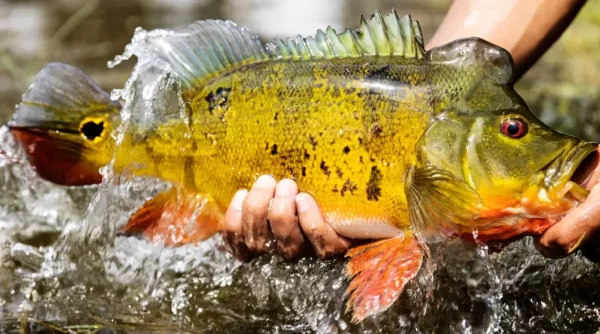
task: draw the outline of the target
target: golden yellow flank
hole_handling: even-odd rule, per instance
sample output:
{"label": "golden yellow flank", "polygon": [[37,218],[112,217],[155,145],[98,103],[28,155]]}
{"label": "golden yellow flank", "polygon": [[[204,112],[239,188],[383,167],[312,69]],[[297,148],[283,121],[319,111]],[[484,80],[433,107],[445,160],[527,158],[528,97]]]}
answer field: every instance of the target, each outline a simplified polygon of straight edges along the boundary
{"label": "golden yellow flank", "polygon": [[179,119],[158,126],[154,134],[137,143],[121,144],[117,164],[124,165],[135,163],[146,167],[139,170],[139,174],[159,177],[197,192],[210,194],[224,210],[237,189],[250,187],[256,177],[264,173],[271,174],[278,179],[289,177],[296,179],[301,190],[313,194],[326,214],[338,210],[347,218],[386,220],[400,227],[407,227],[408,213],[403,181],[407,168],[416,162],[415,147],[431,116],[430,97],[423,73],[424,60],[381,57],[366,62],[362,59],[339,59],[324,61],[286,62],[263,62],[241,68],[220,76],[198,91],[185,94],[192,121],[190,125]]}

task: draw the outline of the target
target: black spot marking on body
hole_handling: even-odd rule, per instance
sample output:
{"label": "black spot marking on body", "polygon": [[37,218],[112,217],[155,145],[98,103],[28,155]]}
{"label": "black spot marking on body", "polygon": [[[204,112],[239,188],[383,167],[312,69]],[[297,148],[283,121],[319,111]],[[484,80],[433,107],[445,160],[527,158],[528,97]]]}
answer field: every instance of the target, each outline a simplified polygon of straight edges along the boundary
{"label": "black spot marking on body", "polygon": [[367,72],[365,79],[370,80],[380,80],[384,81],[384,80],[388,81],[391,75],[390,72],[390,65],[386,65],[384,66]]}
{"label": "black spot marking on body", "polygon": [[277,121],[278,119],[279,112],[276,112],[274,117],[274,121]]}
{"label": "black spot marking on body", "polygon": [[[228,107],[229,92],[230,94],[231,89],[229,88],[218,87],[215,92],[211,92],[206,96],[206,100],[209,105],[209,112],[214,113],[217,109],[222,109],[226,110]],[[224,114],[222,111],[219,116],[222,121]]]}
{"label": "black spot marking on body", "polygon": [[306,176],[306,167],[303,166],[302,168],[302,172],[301,173],[303,177]]}
{"label": "black spot marking on body", "polygon": [[335,186],[334,184],[333,190],[332,188],[332,192],[336,193],[340,191],[338,189],[336,184]]}
{"label": "black spot marking on body", "polygon": [[304,159],[306,160],[310,159],[311,155],[305,150],[304,151]]}
{"label": "black spot marking on body", "polygon": [[268,150],[270,146],[268,142],[266,142],[265,145],[265,150]]}
{"label": "black spot marking on body", "polygon": [[367,199],[370,201],[378,201],[381,195],[381,190],[380,185],[382,178],[382,174],[380,170],[376,166],[372,166],[369,180],[366,187]]}
{"label": "black spot marking on body", "polygon": [[323,172],[323,173],[328,176],[332,173],[329,171],[329,167],[325,164],[326,163],[322,160],[320,164],[320,168]]}
{"label": "black spot marking on body", "polygon": [[343,184],[340,194],[343,196],[344,196],[346,192],[350,192],[352,196],[353,194],[354,196],[354,190],[355,192],[358,188],[356,184],[354,183],[349,179]]}
{"label": "black spot marking on body", "polygon": [[351,149],[347,146],[346,145],[343,149],[343,153],[345,154],[349,154],[350,150]]}
{"label": "black spot marking on body", "polygon": [[318,143],[315,138],[314,136],[310,135],[309,138],[309,142],[312,146],[315,151],[316,148]]}
{"label": "black spot marking on body", "polygon": [[336,168],[336,174],[339,175],[337,176],[341,178],[343,177],[343,173],[341,169],[340,168]]}
{"label": "black spot marking on body", "polygon": [[384,133],[383,134],[383,130],[380,124],[378,123],[376,123],[372,125],[369,131],[369,135],[372,137],[382,137]]}
{"label": "black spot marking on body", "polygon": [[271,148],[271,153],[272,155],[276,155],[278,152],[278,148],[277,144],[273,144]]}

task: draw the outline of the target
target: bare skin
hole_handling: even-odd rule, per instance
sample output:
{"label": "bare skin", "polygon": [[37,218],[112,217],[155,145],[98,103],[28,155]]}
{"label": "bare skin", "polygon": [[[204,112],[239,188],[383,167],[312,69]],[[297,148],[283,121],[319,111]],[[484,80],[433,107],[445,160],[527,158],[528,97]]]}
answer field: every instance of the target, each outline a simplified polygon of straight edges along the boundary
{"label": "bare skin", "polygon": [[[264,175],[259,178],[249,191],[241,190],[236,193],[227,211],[224,238],[238,259],[248,261],[259,254],[276,253],[287,259],[292,259],[304,254],[315,254],[321,258],[343,255],[349,248],[361,242],[360,240],[350,240],[339,235],[325,221],[316,201],[309,194],[300,192],[295,182],[289,178],[277,182],[272,176]],[[561,35],[585,3],[585,0],[533,0],[529,1],[515,0],[498,1],[480,0],[455,0],[448,13],[427,48],[438,46],[456,39],[475,36],[485,39],[508,50],[514,57],[518,77],[525,73]],[[588,258],[600,260],[600,254],[594,246],[595,232],[600,230],[600,186],[596,186],[600,173],[600,165],[586,186],[592,190],[589,198],[541,236],[536,238],[536,248],[546,257],[555,258],[567,256],[574,251],[575,246],[581,246],[584,253]]]}

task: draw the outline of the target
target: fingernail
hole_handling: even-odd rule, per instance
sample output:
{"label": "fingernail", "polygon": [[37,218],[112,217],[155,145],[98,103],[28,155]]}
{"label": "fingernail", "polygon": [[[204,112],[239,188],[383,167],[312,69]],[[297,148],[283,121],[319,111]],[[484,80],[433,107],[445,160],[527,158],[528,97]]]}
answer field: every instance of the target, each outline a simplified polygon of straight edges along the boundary
{"label": "fingernail", "polygon": [[310,210],[311,206],[308,195],[303,193],[296,195],[296,199],[297,211],[300,212],[304,213]]}
{"label": "fingernail", "polygon": [[256,181],[254,184],[254,187],[261,188],[269,188],[274,187],[276,186],[276,182],[274,178],[272,176],[268,175],[261,175]]}

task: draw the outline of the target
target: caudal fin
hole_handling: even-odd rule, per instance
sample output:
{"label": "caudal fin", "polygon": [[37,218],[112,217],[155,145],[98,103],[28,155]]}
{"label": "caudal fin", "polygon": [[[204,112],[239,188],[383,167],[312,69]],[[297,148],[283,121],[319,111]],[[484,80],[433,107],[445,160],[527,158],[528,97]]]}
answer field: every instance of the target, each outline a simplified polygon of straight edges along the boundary
{"label": "caudal fin", "polygon": [[168,191],[160,193],[148,201],[130,217],[129,221],[120,231],[124,234],[143,234],[148,240],[169,246],[179,246],[190,243],[196,243],[206,240],[219,231],[222,225],[223,216],[218,206],[209,195],[195,193],[180,189],[173,188]]}
{"label": "caudal fin", "polygon": [[59,63],[50,63],[39,72],[17,107],[9,126],[12,134],[25,148],[28,159],[40,176],[52,182],[63,185],[80,185],[100,183],[102,179],[98,169],[110,162],[114,148],[114,141],[109,134],[118,122],[121,108],[119,103],[111,100],[109,94],[103,90],[87,75],[75,67]]}
{"label": "caudal fin", "polygon": [[347,303],[346,311],[353,311],[352,321],[358,323],[368,316],[380,313],[389,308],[398,298],[404,289],[405,285],[418,274],[423,260],[423,253],[415,237],[411,235],[407,235],[378,241],[350,249],[346,256],[351,257],[346,269],[346,273],[353,278],[346,292],[350,297]]}

